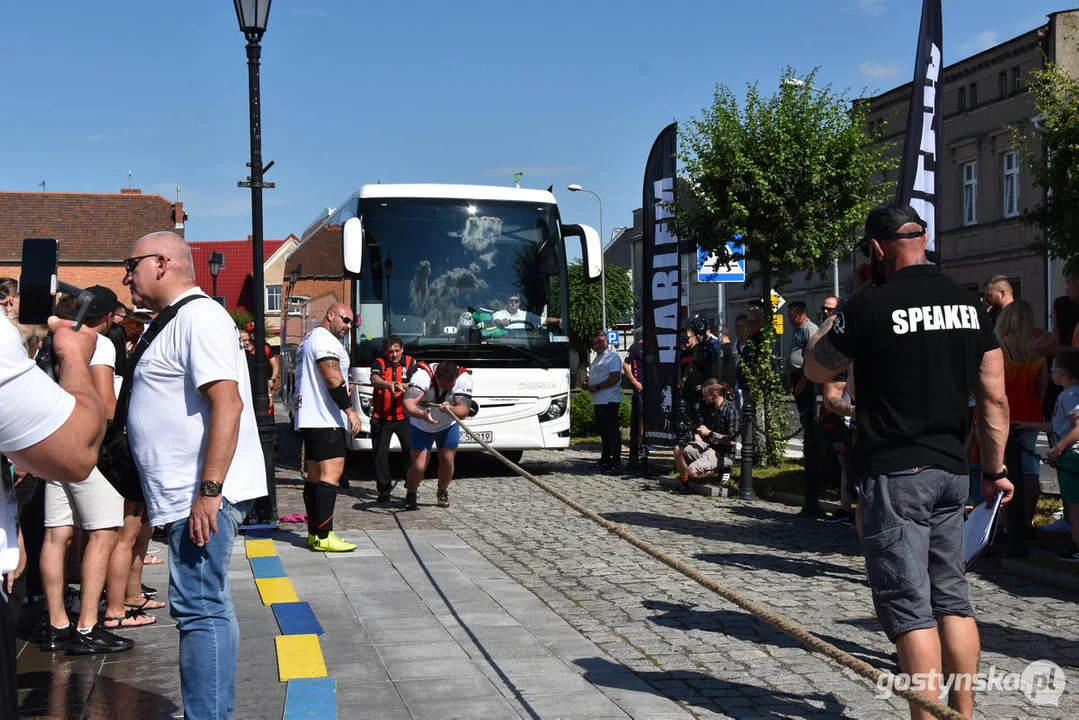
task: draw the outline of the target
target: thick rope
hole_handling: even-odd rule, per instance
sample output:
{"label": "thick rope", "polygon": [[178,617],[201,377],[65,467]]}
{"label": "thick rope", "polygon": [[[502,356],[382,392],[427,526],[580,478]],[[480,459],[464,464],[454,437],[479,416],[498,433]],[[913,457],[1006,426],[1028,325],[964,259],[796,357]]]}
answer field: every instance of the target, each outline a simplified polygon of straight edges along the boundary
{"label": "thick rope", "polygon": [[477,443],[517,474],[578,512],[657,560],[681,573],[808,647],[880,686],[884,677],[892,693],[944,720],[965,720],[965,716],[937,701],[932,700],[917,691],[897,688],[892,674],[877,668],[822,640],[787,618],[766,609],[704,575],[698,570],[637,537],[624,526],[610,521],[563,494],[508,459],[475,434],[452,412],[447,414]]}

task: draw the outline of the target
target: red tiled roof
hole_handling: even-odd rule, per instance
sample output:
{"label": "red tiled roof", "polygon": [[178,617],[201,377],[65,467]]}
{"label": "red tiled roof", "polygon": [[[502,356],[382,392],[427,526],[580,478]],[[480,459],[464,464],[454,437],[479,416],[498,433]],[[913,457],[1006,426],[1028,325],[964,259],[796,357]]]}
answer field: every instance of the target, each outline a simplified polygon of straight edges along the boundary
{"label": "red tiled roof", "polygon": [[[188,242],[191,248],[197,283],[207,294],[213,291],[213,281],[209,271],[209,257],[211,252],[222,252],[225,256],[225,265],[219,272],[217,279],[217,295],[225,297],[225,304],[228,309],[242,308],[253,312],[252,279],[253,257],[251,239],[240,240],[206,241]],[[285,243],[287,240],[264,240],[263,246],[264,262]]]}
{"label": "red tiled roof", "polygon": [[[118,262],[128,255],[136,239],[150,232],[166,230],[183,235],[183,228],[176,228],[175,204],[157,194],[145,195],[135,189],[116,194],[37,192],[0,192],[0,262],[21,262],[22,239],[30,237],[57,237],[60,242],[59,262]],[[179,213],[181,222],[183,210],[180,203]]]}

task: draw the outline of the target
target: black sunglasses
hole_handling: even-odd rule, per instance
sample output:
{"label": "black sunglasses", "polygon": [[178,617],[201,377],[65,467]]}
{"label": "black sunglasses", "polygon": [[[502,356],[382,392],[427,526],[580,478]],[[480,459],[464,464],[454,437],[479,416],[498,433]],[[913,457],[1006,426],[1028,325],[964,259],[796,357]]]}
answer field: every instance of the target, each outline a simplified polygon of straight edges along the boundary
{"label": "black sunglasses", "polygon": [[838,309],[835,307],[822,306],[821,308],[822,312],[827,313],[835,312]]}
{"label": "black sunglasses", "polygon": [[342,315],[338,315],[342,322],[347,325],[351,325],[353,322],[353,318],[348,316]]}
{"label": "black sunglasses", "polygon": [[133,273],[141,260],[152,257],[156,257],[159,253],[151,253],[153,254],[148,254],[127,258],[123,260],[123,265],[127,274]]}

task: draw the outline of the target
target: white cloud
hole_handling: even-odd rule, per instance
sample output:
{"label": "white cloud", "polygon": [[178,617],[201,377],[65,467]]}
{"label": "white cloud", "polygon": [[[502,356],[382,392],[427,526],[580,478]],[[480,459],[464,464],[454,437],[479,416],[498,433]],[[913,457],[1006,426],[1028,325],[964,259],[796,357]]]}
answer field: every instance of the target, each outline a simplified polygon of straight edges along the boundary
{"label": "white cloud", "polygon": [[856,0],[858,6],[862,12],[868,15],[879,15],[884,13],[886,9],[885,4],[885,0]]}
{"label": "white cloud", "polygon": [[895,63],[885,64],[870,61],[866,61],[859,64],[859,69],[863,76],[874,79],[886,79],[894,77],[900,74],[901,70]]}
{"label": "white cloud", "polygon": [[999,33],[994,30],[987,30],[976,34],[967,42],[962,44],[959,49],[962,55],[972,55],[987,49],[999,43]]}

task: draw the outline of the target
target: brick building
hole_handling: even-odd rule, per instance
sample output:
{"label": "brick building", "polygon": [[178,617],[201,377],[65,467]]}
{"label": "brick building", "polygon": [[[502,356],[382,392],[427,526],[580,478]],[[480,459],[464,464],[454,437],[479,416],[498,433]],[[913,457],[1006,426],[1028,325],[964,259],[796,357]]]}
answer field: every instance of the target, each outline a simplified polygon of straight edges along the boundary
{"label": "brick building", "polygon": [[166,230],[183,236],[186,217],[181,202],[172,202],[157,194],[143,194],[137,189],[124,189],[116,194],[41,192],[0,192],[0,275],[18,278],[23,238],[54,237],[59,240],[59,280],[83,287],[98,284],[111,288],[125,304],[130,304],[130,294],[122,284],[124,274],[122,263],[136,240],[147,233]]}
{"label": "brick building", "polygon": [[[244,240],[200,241],[190,242],[197,283],[208,295],[214,292],[214,282],[209,270],[210,252],[221,252],[224,256],[224,265],[219,272],[216,285],[216,295],[224,299],[226,309],[242,309],[253,314],[254,306],[252,241],[250,236]],[[291,234],[283,240],[263,240],[264,284],[263,295],[267,324],[271,331],[279,326],[283,302],[283,275],[285,259],[299,243],[295,235]]]}

